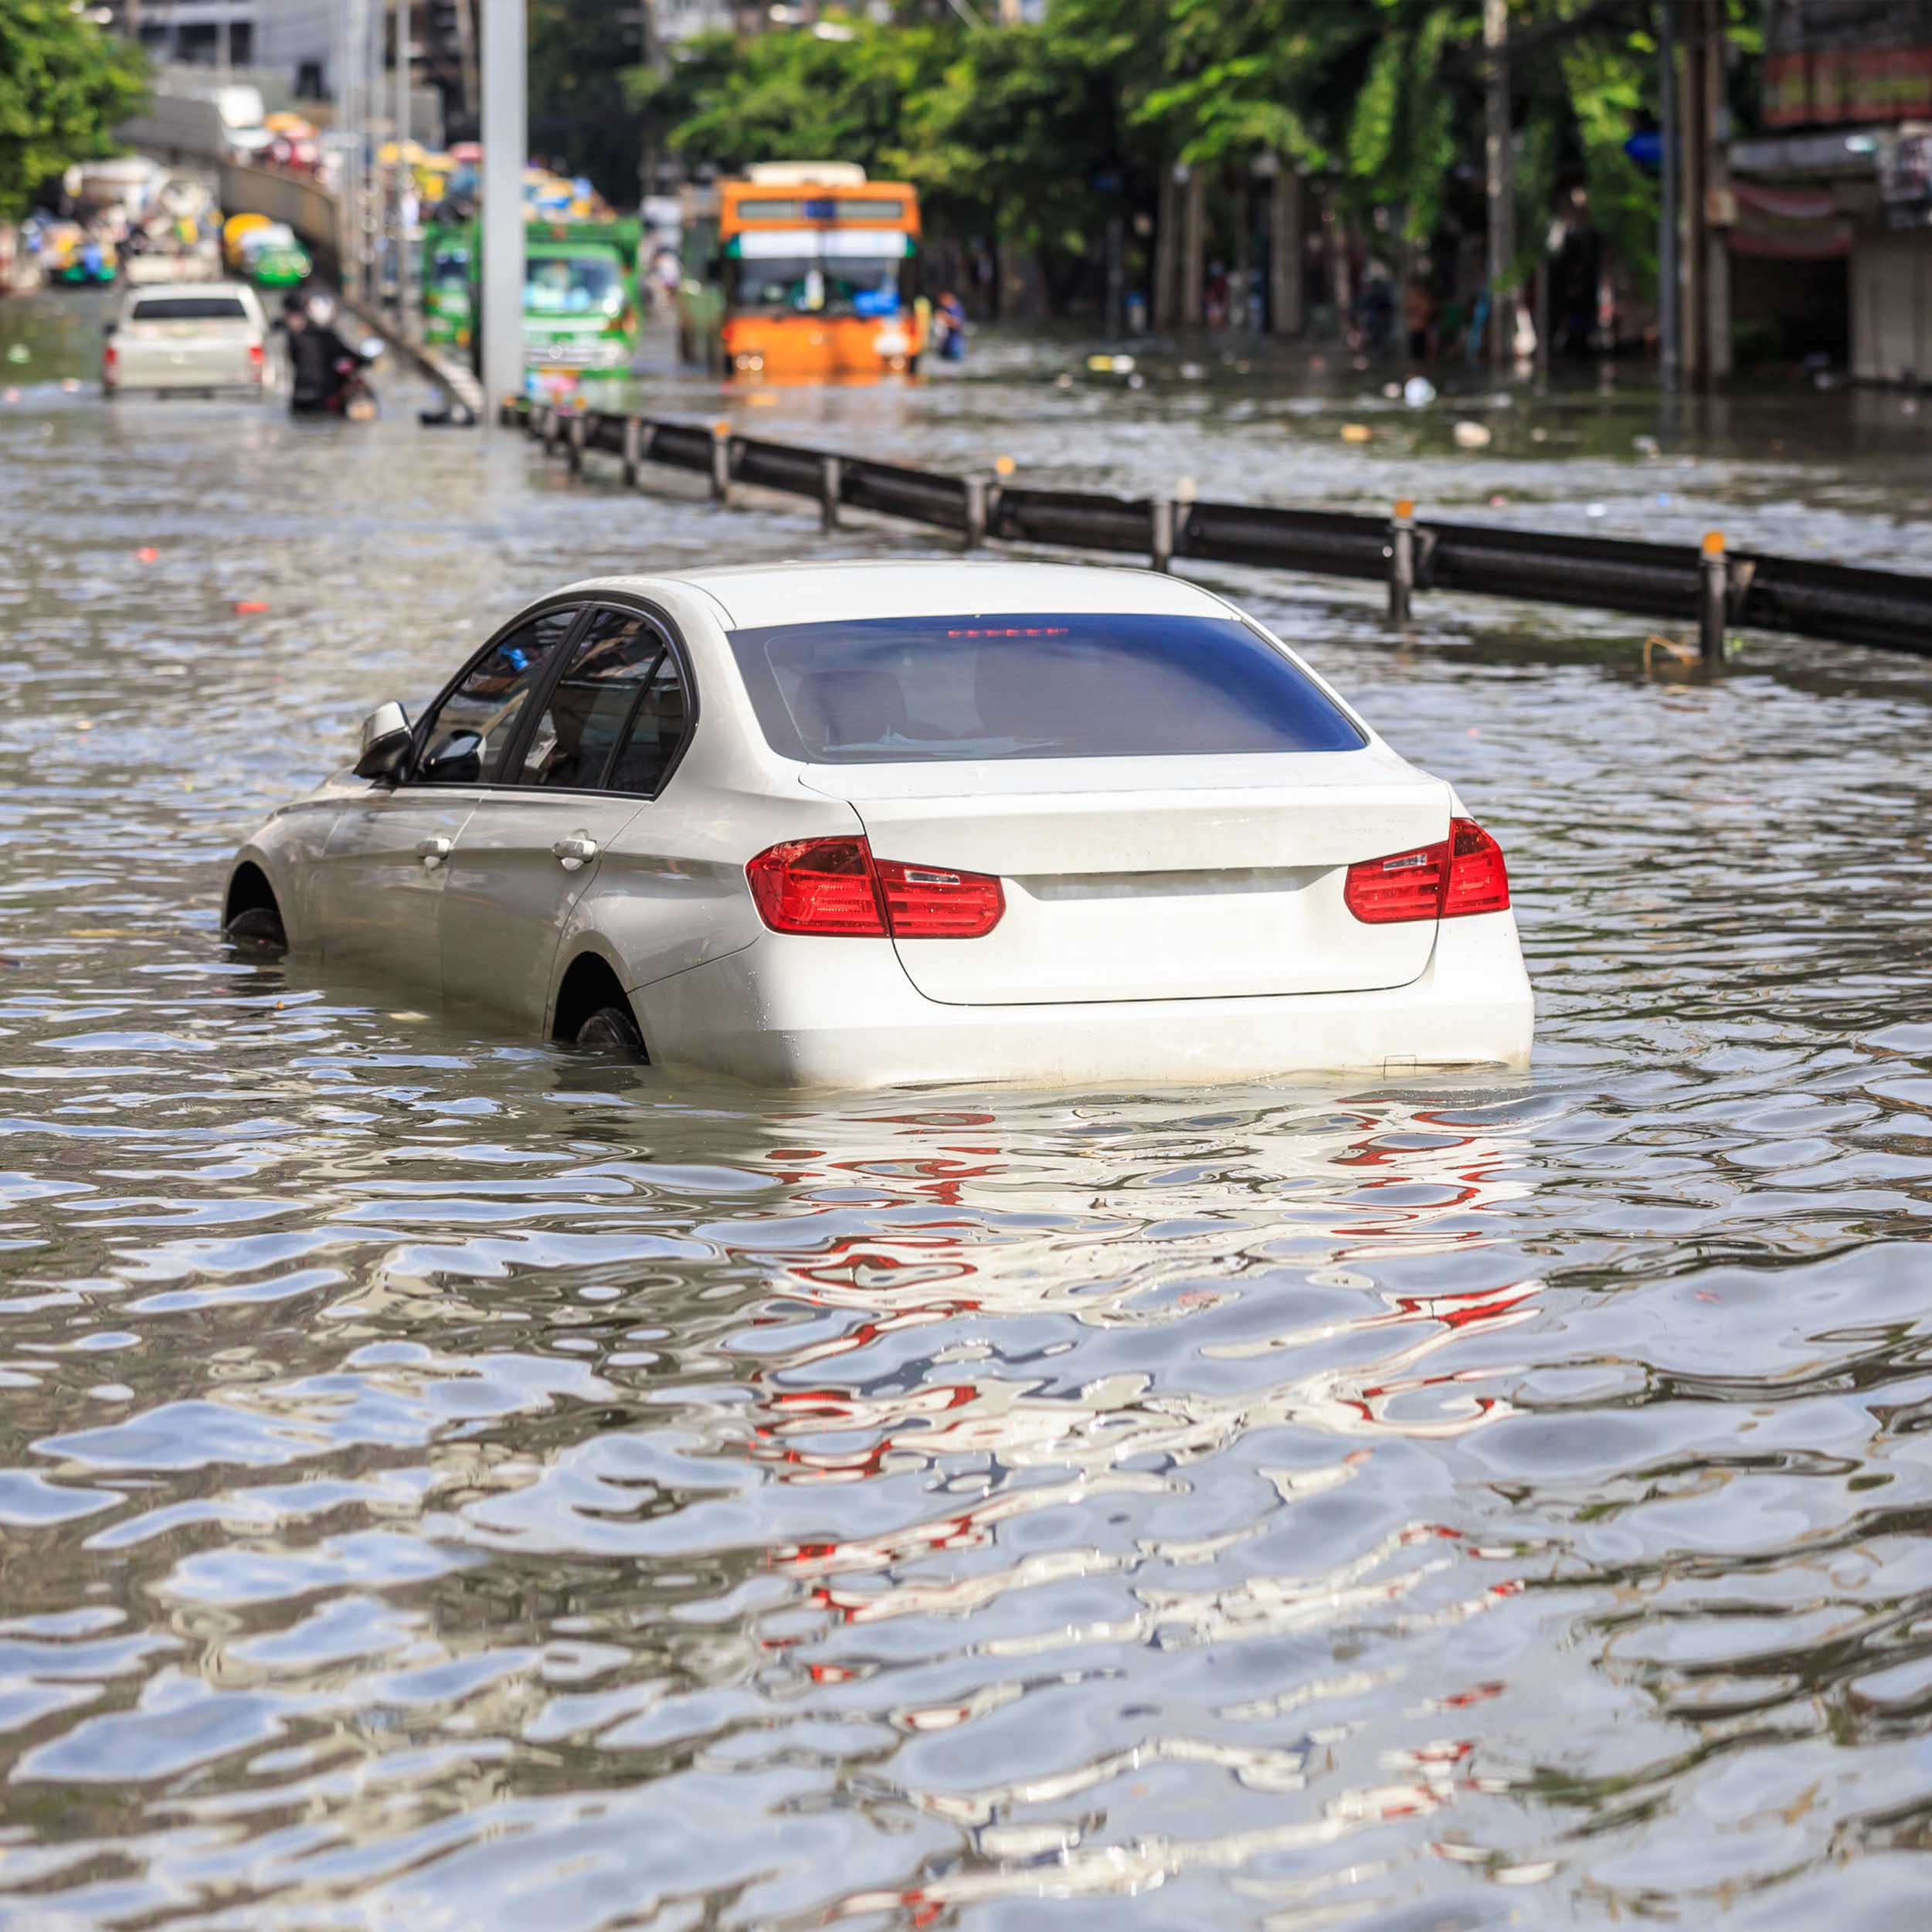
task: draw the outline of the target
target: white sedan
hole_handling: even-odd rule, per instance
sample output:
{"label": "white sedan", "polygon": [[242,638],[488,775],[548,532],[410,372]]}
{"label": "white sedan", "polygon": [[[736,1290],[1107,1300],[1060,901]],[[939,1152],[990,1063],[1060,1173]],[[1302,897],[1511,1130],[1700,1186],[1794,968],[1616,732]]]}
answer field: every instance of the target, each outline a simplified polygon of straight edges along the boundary
{"label": "white sedan", "polygon": [[107,328],[103,355],[102,383],[107,395],[131,392],[238,390],[260,396],[271,385],[268,322],[254,289],[236,282],[168,282],[130,288],[117,321]]}
{"label": "white sedan", "polygon": [[1308,1071],[1526,1063],[1533,1019],[1502,854],[1444,782],[1407,765],[1292,652],[1221,597],[1179,579],[1129,570],[1024,562],[789,565],[583,582],[528,607],[469,660],[413,725],[394,702],[371,715],[355,769],[277,813],[239,851],[228,885],[224,921],[234,939],[397,980],[552,1037],[775,1082],[878,1086],[931,1081],[1194,1081]]}

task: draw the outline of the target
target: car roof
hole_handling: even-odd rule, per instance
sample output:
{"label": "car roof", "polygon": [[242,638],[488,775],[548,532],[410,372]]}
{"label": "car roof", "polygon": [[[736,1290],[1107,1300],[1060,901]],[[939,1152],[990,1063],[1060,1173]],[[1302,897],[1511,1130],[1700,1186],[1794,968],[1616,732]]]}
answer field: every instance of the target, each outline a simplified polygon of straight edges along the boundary
{"label": "car roof", "polygon": [[1098,613],[1225,615],[1227,607],[1210,593],[1183,580],[1147,570],[1083,565],[946,559],[787,563],[700,569],[660,577],[613,577],[576,587],[644,593],[667,581],[698,588],[715,601],[732,627],[756,628],[780,623],[890,617],[1075,611]]}

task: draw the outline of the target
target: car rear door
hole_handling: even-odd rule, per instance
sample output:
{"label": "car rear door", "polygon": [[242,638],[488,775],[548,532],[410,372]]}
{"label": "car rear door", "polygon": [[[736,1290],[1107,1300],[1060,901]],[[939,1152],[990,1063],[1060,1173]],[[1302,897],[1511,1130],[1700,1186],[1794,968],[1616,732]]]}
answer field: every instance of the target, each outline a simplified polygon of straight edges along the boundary
{"label": "car rear door", "polygon": [[325,961],[395,979],[431,993],[443,991],[443,942],[438,915],[457,840],[476,809],[508,766],[531,706],[581,613],[570,604],[545,610],[493,640],[432,707],[417,730],[416,755],[408,781],[394,788],[378,786],[344,809],[328,840],[315,881],[316,930]]}
{"label": "car rear door", "polygon": [[609,848],[647,806],[670,768],[689,718],[684,683],[671,638],[653,617],[634,608],[594,607],[540,706],[520,752],[515,783],[482,796],[458,838],[440,908],[444,989],[449,997],[495,1009],[532,1030],[544,1025],[559,942],[575,905],[598,876]]}

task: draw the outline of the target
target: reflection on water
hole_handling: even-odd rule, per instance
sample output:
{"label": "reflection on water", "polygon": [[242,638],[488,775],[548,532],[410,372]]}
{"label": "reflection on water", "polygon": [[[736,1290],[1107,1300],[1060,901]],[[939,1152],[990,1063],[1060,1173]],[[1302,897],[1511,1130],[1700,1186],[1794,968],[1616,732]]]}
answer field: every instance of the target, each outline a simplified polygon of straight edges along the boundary
{"label": "reflection on water", "polygon": [[816,550],[810,523],[569,487],[528,450],[419,433],[406,395],[367,436],[218,406],[116,408],[39,385],[0,421],[6,705],[0,707],[0,1923],[55,1926],[576,1927],[1438,1924],[1913,1923],[1932,1802],[1932,1562],[1924,1535],[1932,1396],[1920,1237],[1932,1193],[1924,693],[1911,666],[1790,646],[1717,686],[1642,684],[1615,627],[1438,613],[1404,652],[1308,586],[1226,579],[1340,679],[1402,748],[1451,777],[1510,851],[1543,1017],[1534,1074],[1505,1084],[788,1096],[558,1051],[365,987],[232,957],[213,932],[225,854],[256,816],[336,762],[374,700],[426,691],[518,598],[599,569]]}

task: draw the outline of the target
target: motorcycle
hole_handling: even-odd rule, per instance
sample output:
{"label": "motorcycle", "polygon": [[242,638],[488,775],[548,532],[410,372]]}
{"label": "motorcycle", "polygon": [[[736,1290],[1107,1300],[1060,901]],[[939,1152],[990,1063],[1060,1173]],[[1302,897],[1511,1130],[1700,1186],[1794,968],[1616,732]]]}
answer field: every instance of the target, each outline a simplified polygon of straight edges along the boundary
{"label": "motorcycle", "polygon": [[334,365],[337,382],[325,406],[326,413],[355,421],[374,420],[380,413],[379,398],[367,372],[384,348],[379,338],[372,338],[363,342],[358,354],[338,358]]}

